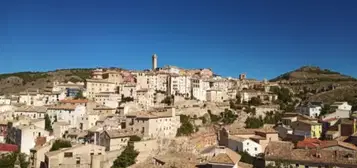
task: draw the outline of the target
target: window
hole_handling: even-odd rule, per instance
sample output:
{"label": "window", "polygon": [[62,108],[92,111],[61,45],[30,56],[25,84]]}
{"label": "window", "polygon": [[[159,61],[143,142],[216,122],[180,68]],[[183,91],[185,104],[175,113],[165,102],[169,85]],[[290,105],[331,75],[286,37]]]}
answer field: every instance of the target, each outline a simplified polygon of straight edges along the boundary
{"label": "window", "polygon": [[76,157],[76,164],[80,164],[80,157]]}
{"label": "window", "polygon": [[255,147],[255,151],[257,151],[257,147]]}
{"label": "window", "polygon": [[71,152],[66,152],[63,154],[65,155],[63,156],[68,158],[69,157],[73,157],[73,153]]}

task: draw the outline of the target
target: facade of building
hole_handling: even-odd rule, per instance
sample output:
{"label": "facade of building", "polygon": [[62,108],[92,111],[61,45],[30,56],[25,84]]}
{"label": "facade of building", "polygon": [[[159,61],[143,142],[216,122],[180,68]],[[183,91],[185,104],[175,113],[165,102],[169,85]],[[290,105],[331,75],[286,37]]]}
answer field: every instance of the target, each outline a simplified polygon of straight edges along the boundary
{"label": "facade of building", "polygon": [[229,137],[228,148],[229,148],[233,150],[234,148],[236,152],[246,152],[250,155],[254,157],[263,152],[262,149],[261,145],[257,143],[251,139],[247,138],[242,138],[238,136],[231,136]]}
{"label": "facade of building", "polygon": [[350,111],[352,108],[352,106],[347,103],[349,102],[337,102],[333,103],[330,107],[336,109],[342,110],[346,110]]}
{"label": "facade of building", "polygon": [[99,145],[104,146],[106,151],[110,151],[122,149],[126,147],[130,139],[130,137],[134,135],[131,131],[125,130],[106,130],[100,134],[99,143]]}
{"label": "facade of building", "polygon": [[117,94],[113,92],[100,92],[102,93],[97,93],[95,96],[95,102],[101,105],[108,106],[108,107],[117,108],[121,99],[121,98],[120,94]]}
{"label": "facade of building", "polygon": [[170,110],[172,111],[160,112],[141,112],[134,114],[129,114],[125,117],[127,117],[126,122],[126,128],[134,132],[135,133],[137,133],[145,138],[173,138],[177,135],[177,130],[180,126],[180,117],[176,115],[175,110],[175,109]]}
{"label": "facade of building", "polygon": [[37,119],[44,118],[46,113],[47,108],[43,106],[24,106],[17,108],[14,112],[14,116],[17,117],[24,116],[28,117],[32,119]]}
{"label": "facade of building", "polygon": [[297,112],[301,114],[306,115],[310,117],[316,118],[320,115],[322,108],[321,106],[311,105],[305,105],[301,106],[297,108]]}
{"label": "facade of building", "polygon": [[86,82],[86,92],[87,98],[93,100],[95,99],[95,95],[102,92],[116,92],[116,84],[112,82],[110,82],[105,79],[87,79]]}
{"label": "facade of building", "polygon": [[24,153],[28,155],[30,154],[30,149],[34,147],[35,146],[35,142],[38,137],[45,137],[49,136],[49,132],[45,130],[45,129],[32,124],[28,125],[21,125],[13,127],[8,130],[8,137],[11,143],[18,145],[21,153]]}
{"label": "facade of building", "polygon": [[[105,148],[106,147],[90,144],[84,144],[86,145],[80,144],[82,145],[77,145],[70,148],[66,148],[55,151],[49,152],[45,154],[45,165],[49,168],[67,168],[71,167],[82,168],[92,168],[93,164],[98,162],[99,161],[100,163],[100,160],[94,160],[93,157],[95,156],[102,155],[106,155]],[[95,167],[98,168],[100,167]]]}
{"label": "facade of building", "polygon": [[49,107],[48,106],[47,113],[52,122],[59,121],[67,122],[70,126],[70,128],[77,128],[80,123],[78,122],[79,120],[78,119],[79,117],[83,117],[86,113],[86,107],[82,105],[58,105]]}
{"label": "facade of building", "polygon": [[219,90],[210,89],[206,91],[206,101],[213,102],[222,102],[226,99],[224,99],[222,91],[220,90]]}
{"label": "facade of building", "polygon": [[293,134],[295,135],[302,136],[310,138],[319,138],[321,137],[322,129],[322,125],[323,124],[312,121],[304,120],[299,120],[293,123],[292,122]]}

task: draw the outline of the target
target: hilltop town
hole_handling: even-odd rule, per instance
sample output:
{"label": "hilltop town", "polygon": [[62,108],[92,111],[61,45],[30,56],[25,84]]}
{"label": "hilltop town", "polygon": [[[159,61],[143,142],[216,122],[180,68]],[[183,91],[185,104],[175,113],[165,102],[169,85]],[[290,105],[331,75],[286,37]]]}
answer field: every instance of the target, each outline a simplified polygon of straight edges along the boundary
{"label": "hilltop town", "polygon": [[240,74],[238,78],[224,77],[215,74],[211,68],[187,69],[174,66],[158,67],[158,57],[155,53],[152,57],[151,70],[127,70],[120,68],[104,68],[61,70],[45,73],[30,72],[26,73],[0,74],[0,81],[0,149],[0,167],[43,168],[141,168],[145,167],[192,168],[239,168],[322,167],[357,167],[357,99],[357,86],[356,79],[339,73],[314,67],[305,67],[279,76],[271,80],[257,80],[247,78],[247,74]]}

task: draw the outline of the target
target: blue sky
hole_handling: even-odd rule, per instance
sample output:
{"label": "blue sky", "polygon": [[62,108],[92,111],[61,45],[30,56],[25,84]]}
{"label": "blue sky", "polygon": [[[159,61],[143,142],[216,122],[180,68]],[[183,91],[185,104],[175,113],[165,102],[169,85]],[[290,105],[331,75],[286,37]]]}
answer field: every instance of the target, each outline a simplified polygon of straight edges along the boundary
{"label": "blue sky", "polygon": [[349,0],[339,1],[333,0],[270,0],[182,0],[178,1],[168,0],[25,0],[0,1],[0,73],[22,71],[34,71],[53,70],[59,68],[110,66],[115,66],[130,69],[143,69],[150,68],[152,53],[158,53],[159,66],[172,65],[187,68],[212,68],[216,73],[226,76],[238,76],[239,73],[246,72],[248,77],[259,78],[271,78],[304,65],[313,65],[334,70],[357,77],[357,69],[355,65],[357,61],[357,1]]}

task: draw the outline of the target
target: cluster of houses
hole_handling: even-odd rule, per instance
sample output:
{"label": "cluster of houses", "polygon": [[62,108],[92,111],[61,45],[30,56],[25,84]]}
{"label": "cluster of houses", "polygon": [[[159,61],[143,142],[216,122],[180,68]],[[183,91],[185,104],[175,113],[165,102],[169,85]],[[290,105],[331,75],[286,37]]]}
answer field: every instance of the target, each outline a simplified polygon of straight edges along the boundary
{"label": "cluster of houses", "polygon": [[[217,127],[204,131],[200,130],[191,136],[182,138],[175,137],[181,125],[179,113],[183,112],[190,112],[187,107],[192,107],[193,111],[199,111],[202,104],[214,103],[218,105],[223,104],[230,100],[239,98],[240,103],[248,102],[255,98],[260,99],[263,105],[254,106],[257,116],[270,112],[279,110],[279,106],[271,103],[278,99],[277,95],[270,92],[270,87],[277,85],[266,81],[249,80],[243,73],[239,79],[216,77],[210,69],[192,69],[188,70],[172,66],[157,68],[157,57],[155,54],[152,58],[152,69],[143,71],[130,71],[97,69],[93,71],[92,78],[85,81],[76,83],[68,82],[53,82],[50,86],[43,88],[29,89],[16,95],[0,96],[0,153],[19,151],[27,155],[30,162],[29,168],[108,168],[112,166],[113,162],[123,151],[132,137],[139,137],[140,141],[134,143],[135,150],[140,152],[137,158],[138,164],[132,166],[133,168],[148,167],[212,167],[243,168],[276,166],[282,162],[293,167],[357,167],[357,140],[356,117],[352,111],[352,106],[345,102],[335,102],[330,106],[331,112],[321,115],[324,105],[318,102],[311,102],[298,106],[295,112],[285,113],[280,122],[275,125],[265,125],[261,128],[249,129],[234,124]],[[65,140],[71,143],[72,147],[51,151],[52,145],[58,140]],[[254,163],[246,164],[241,161],[243,153],[252,156]],[[175,152],[159,153],[173,147],[177,148]],[[179,99],[190,104],[178,103]]]}
{"label": "cluster of houses", "polygon": [[[253,97],[257,96],[266,101],[272,101],[276,99],[276,95],[269,93],[269,83],[245,79],[245,75],[241,75],[239,79],[216,77],[210,69],[184,69],[172,66],[166,66],[162,68],[157,68],[157,56],[153,55],[152,70],[134,71],[95,69],[92,73],[92,78],[82,82],[54,82],[44,88],[30,88],[15,95],[0,96],[0,141],[4,147],[0,152],[9,152],[17,150],[27,155],[30,161],[30,168],[51,168],[78,167],[89,168],[110,167],[115,159],[126,147],[131,137],[135,136],[140,137],[141,141],[136,143],[136,148],[141,153],[137,158],[147,159],[146,153],[151,153],[159,148],[158,141],[164,139],[175,139],[178,129],[181,125],[179,114],[172,103],[167,103],[163,100],[170,98],[176,100],[193,100],[200,103],[204,102],[221,103],[240,96],[241,102],[248,101]],[[198,134],[190,137],[190,142],[194,143],[193,147],[197,152],[218,143],[216,133],[213,131],[206,134]],[[50,150],[54,142],[59,139],[71,142],[72,147],[51,151]],[[205,158],[217,159],[213,153],[233,152],[218,147],[208,152],[210,156],[206,153]],[[262,91],[251,92],[250,88],[260,86]],[[239,163],[238,156],[234,155],[233,166]],[[211,159],[206,159],[206,167]],[[16,146],[8,147],[11,143]]]}

